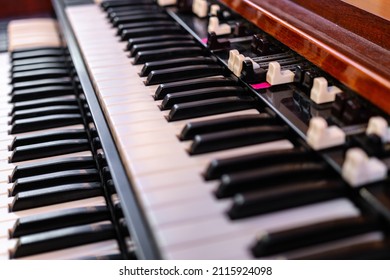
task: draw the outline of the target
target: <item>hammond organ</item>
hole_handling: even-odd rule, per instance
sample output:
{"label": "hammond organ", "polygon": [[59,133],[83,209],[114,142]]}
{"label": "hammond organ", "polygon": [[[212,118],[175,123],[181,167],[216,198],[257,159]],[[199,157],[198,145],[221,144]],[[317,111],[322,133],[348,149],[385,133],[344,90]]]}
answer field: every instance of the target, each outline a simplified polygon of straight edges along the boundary
{"label": "hammond organ", "polygon": [[[389,239],[390,203],[388,174],[390,138],[389,122],[390,104],[389,7],[369,12],[343,1],[247,0],[119,0],[103,1],[77,0],[53,0],[54,15],[1,21],[1,138],[0,259],[277,259],[388,259],[390,255]],[[331,8],[335,5],[348,16],[341,20]]]}

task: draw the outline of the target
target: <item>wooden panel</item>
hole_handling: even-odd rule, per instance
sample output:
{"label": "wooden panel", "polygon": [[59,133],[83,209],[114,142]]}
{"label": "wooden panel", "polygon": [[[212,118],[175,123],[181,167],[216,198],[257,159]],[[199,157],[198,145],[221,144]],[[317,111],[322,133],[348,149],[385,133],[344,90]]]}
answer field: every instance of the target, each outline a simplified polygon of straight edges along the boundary
{"label": "wooden panel", "polygon": [[[390,114],[390,50],[374,43],[366,39],[289,0],[255,0],[251,1],[245,0],[221,0],[228,6],[256,25],[303,56],[333,76]],[[385,25],[382,33],[389,33],[389,25]]]}
{"label": "wooden panel", "polygon": [[14,1],[6,0],[0,0],[0,18],[6,18],[22,16],[28,16],[42,14],[52,13],[52,6],[50,0],[12,0]]}
{"label": "wooden panel", "polygon": [[389,21],[390,21],[390,2],[387,0],[342,0],[342,1],[352,5],[361,9],[368,12],[381,17]]}

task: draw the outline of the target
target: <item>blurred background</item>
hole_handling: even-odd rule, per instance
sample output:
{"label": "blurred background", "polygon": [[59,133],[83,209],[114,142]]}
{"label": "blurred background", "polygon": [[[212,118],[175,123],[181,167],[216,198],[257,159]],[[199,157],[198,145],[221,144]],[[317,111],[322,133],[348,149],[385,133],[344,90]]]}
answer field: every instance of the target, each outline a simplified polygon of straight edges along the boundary
{"label": "blurred background", "polygon": [[52,12],[51,1],[49,0],[0,0],[0,18],[3,19],[10,17],[25,17],[31,15],[35,15],[40,14],[44,15]]}

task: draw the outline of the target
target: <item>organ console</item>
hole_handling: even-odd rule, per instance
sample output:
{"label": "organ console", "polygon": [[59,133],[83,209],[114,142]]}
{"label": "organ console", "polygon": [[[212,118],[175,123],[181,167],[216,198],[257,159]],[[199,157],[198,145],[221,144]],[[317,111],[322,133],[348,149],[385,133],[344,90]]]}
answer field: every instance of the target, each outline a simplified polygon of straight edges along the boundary
{"label": "organ console", "polygon": [[0,23],[0,77],[1,109],[0,259],[381,259],[389,259],[390,197],[389,193],[390,101],[389,8],[384,1],[375,1],[370,10],[363,10],[358,1],[242,0],[52,0],[53,13],[11,18],[7,14]]}

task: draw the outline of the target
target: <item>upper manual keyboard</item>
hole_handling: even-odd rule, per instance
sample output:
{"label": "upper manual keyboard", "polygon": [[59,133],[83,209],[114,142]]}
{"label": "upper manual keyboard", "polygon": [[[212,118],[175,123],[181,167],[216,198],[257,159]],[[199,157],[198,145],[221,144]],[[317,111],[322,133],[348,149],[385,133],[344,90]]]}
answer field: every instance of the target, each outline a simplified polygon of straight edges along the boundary
{"label": "upper manual keyboard", "polygon": [[[92,82],[126,170],[161,254],[163,258],[184,259],[231,259],[261,257],[274,259],[279,254],[289,258],[359,258],[370,252],[376,256],[385,256],[387,245],[381,225],[360,200],[355,199],[348,186],[326,162],[299,139],[294,128],[290,127],[227,69],[204,45],[192,39],[180,25],[154,4],[130,4],[126,7],[115,7],[115,1],[105,6],[107,14],[95,5],[68,7],[66,13],[78,43]],[[258,55],[254,62],[267,72],[268,68],[282,66],[281,70],[297,74],[296,68],[303,60],[281,47],[271,54]],[[288,91],[281,85],[272,87],[276,76],[268,84],[260,83],[259,90],[270,88],[280,92],[271,98],[265,91],[261,99],[278,103]],[[162,27],[152,27],[147,15],[151,13],[158,15],[156,21],[163,19]],[[303,76],[309,78],[297,81],[303,85],[311,84],[310,73],[305,67]],[[280,63],[269,66],[269,57],[276,54],[285,56],[278,58]],[[262,236],[267,231],[271,237],[286,234],[286,238],[268,240]],[[295,247],[290,245],[298,240],[306,240]],[[305,100],[296,100],[302,107]],[[354,252],[352,256],[347,253],[352,248]],[[349,225],[357,230],[346,230]],[[238,53],[236,61],[242,61]],[[329,224],[329,232],[324,231]],[[233,72],[238,71],[233,65]]]}

